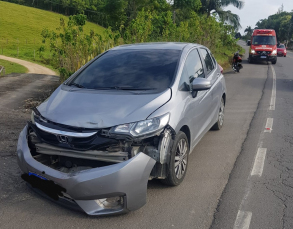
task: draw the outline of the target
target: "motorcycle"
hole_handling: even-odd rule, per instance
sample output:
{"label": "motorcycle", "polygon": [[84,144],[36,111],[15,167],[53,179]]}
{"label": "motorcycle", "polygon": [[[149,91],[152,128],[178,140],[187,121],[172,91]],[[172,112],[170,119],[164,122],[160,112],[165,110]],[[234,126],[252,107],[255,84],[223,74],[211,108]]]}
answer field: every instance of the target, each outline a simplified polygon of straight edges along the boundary
{"label": "motorcycle", "polygon": [[238,50],[236,53],[234,53],[232,64],[232,69],[236,72],[240,72],[240,69],[244,68],[243,67],[241,63],[242,61],[241,55],[240,57],[239,52]]}

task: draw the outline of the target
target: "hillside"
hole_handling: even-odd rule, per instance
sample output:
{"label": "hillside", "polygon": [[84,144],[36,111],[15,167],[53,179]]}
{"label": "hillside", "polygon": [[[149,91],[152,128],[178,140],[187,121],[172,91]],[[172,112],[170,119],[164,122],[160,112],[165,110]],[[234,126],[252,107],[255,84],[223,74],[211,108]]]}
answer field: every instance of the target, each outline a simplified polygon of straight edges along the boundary
{"label": "hillside", "polygon": [[[37,62],[40,59],[37,54],[37,50],[42,44],[41,32],[44,28],[48,28],[50,30],[55,30],[59,25],[60,17],[67,18],[66,16],[59,14],[30,7],[28,7],[11,3],[0,1],[0,54],[19,58],[29,60],[34,60],[34,55]],[[104,30],[104,28],[93,23],[87,22],[84,28],[86,32],[93,30],[97,33],[102,34]],[[49,57],[50,54],[48,48],[45,53],[45,57]]]}

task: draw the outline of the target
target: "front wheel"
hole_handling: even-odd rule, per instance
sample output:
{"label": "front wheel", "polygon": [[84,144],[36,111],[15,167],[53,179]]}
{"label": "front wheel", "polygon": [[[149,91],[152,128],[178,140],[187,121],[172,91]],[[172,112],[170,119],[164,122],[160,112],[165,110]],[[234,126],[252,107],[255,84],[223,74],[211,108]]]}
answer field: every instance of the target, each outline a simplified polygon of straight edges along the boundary
{"label": "front wheel", "polygon": [[180,184],[183,181],[186,174],[188,162],[189,148],[189,143],[187,137],[184,132],[179,131],[179,132],[176,136],[171,152],[170,162],[167,169],[167,175],[166,179],[160,181],[165,184],[171,186],[176,186]]}
{"label": "front wheel", "polygon": [[271,62],[273,63],[271,64],[275,65],[277,62],[277,60],[275,60]]}
{"label": "front wheel", "polygon": [[223,98],[222,98],[220,103],[220,107],[219,111],[218,118],[217,122],[213,125],[211,129],[214,130],[220,130],[222,128],[224,121],[224,115],[225,103]]}

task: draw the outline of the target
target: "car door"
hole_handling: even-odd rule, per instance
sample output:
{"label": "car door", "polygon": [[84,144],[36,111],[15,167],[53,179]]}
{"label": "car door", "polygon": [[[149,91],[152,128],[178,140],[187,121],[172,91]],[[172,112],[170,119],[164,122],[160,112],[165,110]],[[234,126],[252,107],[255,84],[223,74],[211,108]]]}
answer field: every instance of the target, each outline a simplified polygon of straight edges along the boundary
{"label": "car door", "polygon": [[203,124],[201,131],[200,129],[200,134],[202,134],[198,137],[201,138],[204,133],[209,130],[209,129],[213,123],[216,114],[215,113],[218,108],[218,103],[220,103],[216,101],[217,87],[217,83],[219,75],[216,65],[211,56],[207,48],[199,48],[199,51],[201,55],[202,61],[204,65],[206,78],[210,80],[211,82],[212,87],[207,91],[203,91],[202,93],[206,93],[206,97],[210,98],[209,103],[206,104],[207,107],[205,108],[206,112],[204,117],[199,121]]}
{"label": "car door", "polygon": [[204,120],[209,109],[211,105],[212,99],[211,94],[206,91],[200,91],[194,99],[191,92],[191,84],[194,79],[198,77],[205,78],[205,72],[202,60],[199,53],[196,48],[190,51],[185,61],[181,77],[179,83],[179,90],[183,100],[184,106],[184,117],[186,121],[190,127],[191,135],[191,148],[193,148],[196,143],[200,140],[199,137],[203,130],[205,124]]}

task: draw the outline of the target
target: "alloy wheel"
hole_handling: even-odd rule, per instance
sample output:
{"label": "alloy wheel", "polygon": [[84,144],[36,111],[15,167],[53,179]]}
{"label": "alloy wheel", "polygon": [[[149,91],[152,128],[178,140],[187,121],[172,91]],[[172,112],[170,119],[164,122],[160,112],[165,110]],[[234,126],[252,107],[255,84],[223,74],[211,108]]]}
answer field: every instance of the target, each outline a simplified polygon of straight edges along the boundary
{"label": "alloy wheel", "polygon": [[176,149],[175,160],[174,162],[175,174],[177,178],[177,179],[181,179],[185,173],[186,172],[187,164],[187,154],[188,150],[187,143],[185,139],[181,139],[178,143]]}
{"label": "alloy wheel", "polygon": [[219,122],[220,126],[222,126],[224,121],[224,108],[225,108],[223,100],[221,102],[219,114]]}

